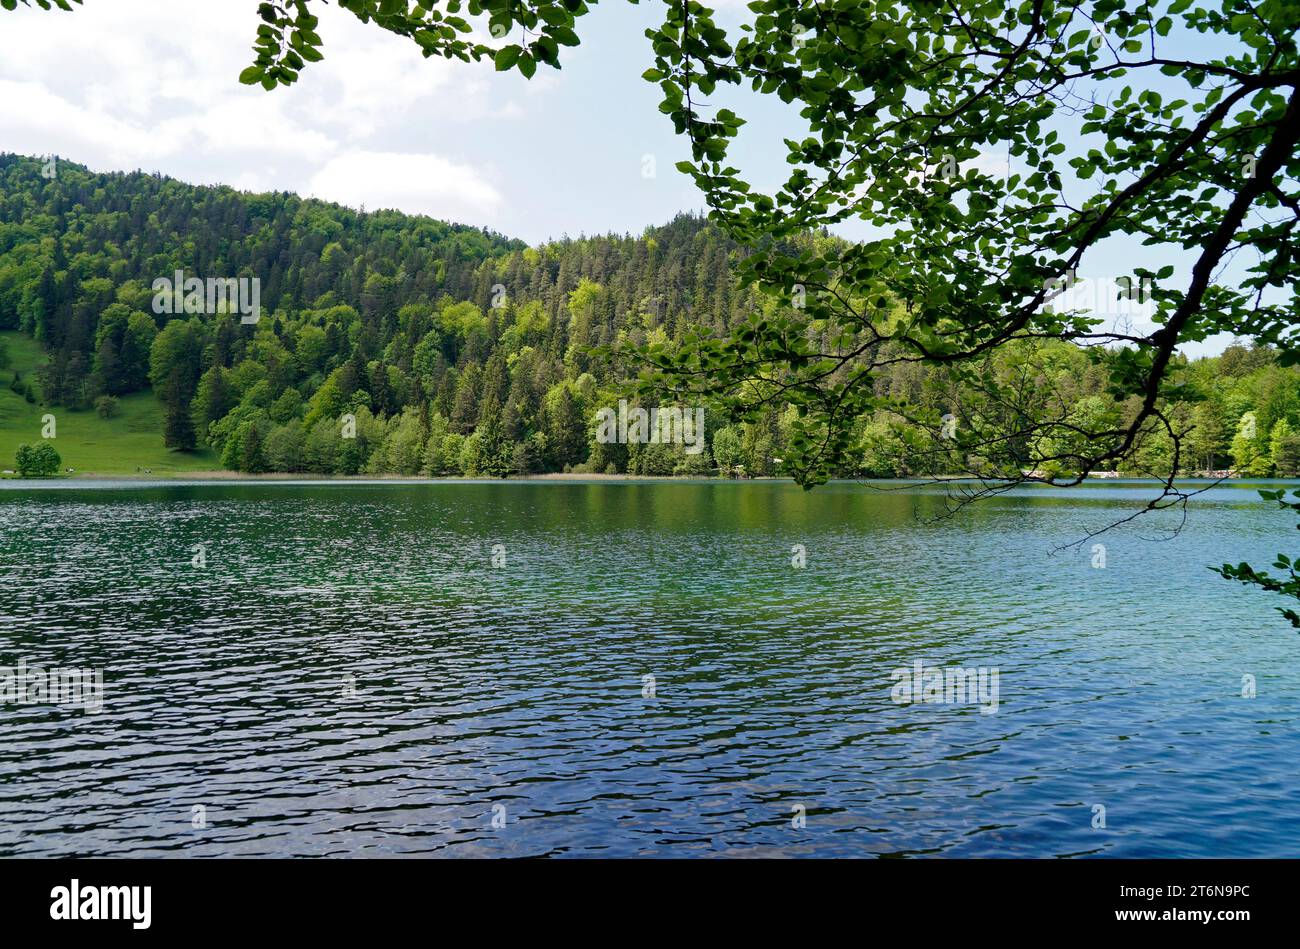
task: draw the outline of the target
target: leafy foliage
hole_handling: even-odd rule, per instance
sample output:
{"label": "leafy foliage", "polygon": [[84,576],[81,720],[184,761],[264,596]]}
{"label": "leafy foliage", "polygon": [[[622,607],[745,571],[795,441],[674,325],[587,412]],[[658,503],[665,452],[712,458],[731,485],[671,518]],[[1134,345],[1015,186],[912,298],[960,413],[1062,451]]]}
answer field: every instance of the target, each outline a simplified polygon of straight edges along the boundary
{"label": "leafy foliage", "polygon": [[[1227,579],[1239,581],[1244,584],[1254,586],[1266,591],[1300,599],[1300,574],[1296,571],[1297,561],[1279,552],[1273,566],[1277,569],[1285,572],[1285,576],[1277,577],[1256,569],[1244,562],[1235,566],[1226,563],[1212,570]],[[1287,501],[1283,490],[1262,490],[1258,493],[1265,500],[1276,501],[1281,509],[1300,512],[1300,501]],[[1300,613],[1296,609],[1279,607],[1279,612],[1296,628],[1300,631]],[[1300,498],[1300,490],[1291,492],[1294,497]]]}
{"label": "leafy foliage", "polygon": [[[747,252],[706,222],[686,215],[644,234],[557,241],[534,248],[479,230],[386,211],[366,214],[289,195],[251,195],[142,175],[94,175],[68,161],[54,182],[41,177],[35,160],[0,156],[0,329],[20,329],[42,341],[48,358],[36,388],[16,371],[8,387],[30,400],[80,411],[152,386],[165,407],[158,435],[177,450],[209,443],[226,465],[240,470],[501,475],[566,470],[644,474],[781,473],[799,432],[797,411],[782,402],[737,423],[707,402],[705,452],[687,456],[679,446],[601,444],[594,439],[594,412],[626,395],[634,366],[599,354],[680,345],[693,336],[725,336],[757,314],[770,321],[793,318],[794,310],[734,277]],[[954,386],[944,367],[901,360],[878,367],[871,385],[884,405],[849,426],[850,447],[831,473],[846,477],[941,476],[982,469],[980,448],[962,440],[966,416],[957,419],[956,439],[935,441],[941,418],[954,403],[981,418],[1003,419],[1008,411],[988,391],[1014,386],[1020,410],[1065,420],[1024,451],[1053,459],[1039,472],[1042,477],[1074,477],[1087,462],[1087,430],[1128,424],[1142,409],[1140,396],[1115,401],[1106,369],[1068,341],[1019,340],[985,356],[988,386]],[[1274,348],[1233,346],[1219,359],[1171,361],[1171,383],[1157,405],[1184,437],[1177,464],[1186,472],[1234,469],[1252,475],[1294,476],[1300,467],[1300,368],[1282,365]],[[194,275],[261,274],[264,314],[258,325],[242,325],[234,314],[153,314],[150,281],[179,269]],[[1174,445],[1158,432],[1140,440],[1120,470],[1146,476],[1169,467]],[[339,419],[347,412],[358,416],[358,438],[342,444]],[[831,239],[800,237],[807,246]]]}
{"label": "leafy foliage", "polygon": [[[559,68],[560,47],[579,45],[574,21],[590,9],[583,0],[565,0],[561,2],[528,2],[524,0],[413,0],[338,0],[338,5],[361,20],[416,42],[425,57],[439,56],[466,61],[492,60],[498,70],[515,69],[531,79],[539,63]],[[294,83],[307,63],[321,60],[323,40],[316,31],[320,21],[311,12],[312,0],[272,0],[259,4],[254,63],[241,73],[240,81],[269,89]],[[498,42],[494,45],[469,38],[476,25]],[[517,30],[521,42],[501,42]]]}
{"label": "leafy foliage", "polygon": [[[662,109],[691,141],[692,160],[681,165],[705,193],[714,219],[734,238],[757,251],[741,267],[741,280],[787,299],[806,291],[807,306],[779,319],[757,317],[725,338],[692,338],[679,349],[650,349],[646,389],[717,395],[739,415],[778,399],[801,413],[789,466],[805,485],[823,481],[853,448],[853,420],[886,406],[924,420],[905,405],[891,405],[872,383],[882,367],[904,360],[942,367],[952,382],[983,394],[979,408],[955,404],[961,446],[983,456],[982,474],[1004,486],[1056,465],[1080,472],[1117,465],[1151,438],[1169,438],[1174,448],[1162,473],[1170,495],[1184,437],[1159,406],[1178,345],[1225,331],[1283,344],[1292,359],[1300,261],[1295,252],[1300,103],[1295,4],[1225,0],[1218,10],[1152,3],[956,2],[804,4],[790,0],[757,0],[754,23],[733,43],[696,2],[669,5],[666,24],[652,36],[657,61],[647,77],[663,87]],[[1140,411],[1120,423],[1078,424],[1060,411],[1036,414],[1013,379],[991,373],[987,354],[1016,340],[1056,339],[1087,346],[1117,399],[1140,398]],[[1172,268],[1136,267],[1133,278],[1153,280],[1157,329],[1147,335],[1103,326],[1098,318],[1045,306],[1098,247],[1121,234],[1155,247],[1195,251],[1192,270],[1175,283]],[[798,105],[810,135],[786,140],[790,177],[773,193],[758,192],[727,161],[743,121],[730,110],[700,105],[730,83]],[[868,222],[888,235],[852,246],[790,247],[789,238],[853,218]],[[1179,29],[1216,36],[1223,54],[1200,63],[1165,57],[1176,21]],[[1226,257],[1244,249],[1259,259],[1235,287],[1214,280]]]}
{"label": "leafy foliage", "polygon": [[[181,451],[206,443],[233,469],[330,472],[530,473],[593,465],[636,473],[708,470],[708,453],[687,459],[680,445],[653,452],[641,445],[592,447],[595,411],[618,401],[619,369],[591,351],[678,337],[688,324],[720,333],[758,303],[754,295],[737,292],[730,270],[737,247],[699,218],[685,216],[645,234],[558,241],[534,248],[485,231],[387,211],[363,213],[286,194],[252,195],[139,174],[97,174],[65,161],[56,180],[42,178],[38,160],[0,155],[0,329],[23,331],[41,342],[47,354],[38,385],[42,403],[78,411],[151,386],[166,408],[159,436]],[[153,280],[180,270],[191,276],[247,276],[261,279],[262,320],[243,325],[236,313],[155,313],[151,289]],[[346,412],[358,416],[358,437],[343,445],[338,421]],[[754,459],[751,471],[772,473],[771,460]],[[31,392],[27,379],[14,379],[14,391]]]}
{"label": "leafy foliage", "polygon": [[83,0],[0,0],[0,9],[11,11],[16,10],[19,2],[31,7],[33,1],[37,7],[46,10],[57,9],[69,12],[73,10],[72,3],[80,4]]}
{"label": "leafy foliage", "polygon": [[16,452],[15,462],[17,470],[22,477],[48,477],[57,474],[62,463],[61,456],[49,441],[41,441],[34,445],[20,444]]}

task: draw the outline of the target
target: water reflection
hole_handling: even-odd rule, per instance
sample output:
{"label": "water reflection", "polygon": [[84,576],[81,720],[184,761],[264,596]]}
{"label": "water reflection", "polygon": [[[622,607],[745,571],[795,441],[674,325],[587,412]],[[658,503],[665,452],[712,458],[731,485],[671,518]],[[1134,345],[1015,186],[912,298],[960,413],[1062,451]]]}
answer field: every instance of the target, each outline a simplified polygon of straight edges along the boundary
{"label": "water reflection", "polygon": [[[780,483],[490,483],[472,484],[256,484],[22,487],[0,491],[0,661],[103,668],[106,706],[98,716],[46,705],[0,705],[0,853],[27,855],[615,855],[1292,856],[1300,815],[1296,764],[1296,638],[1267,597],[1214,577],[1207,564],[1246,559],[1266,563],[1294,537],[1294,526],[1246,489],[1219,487],[1198,499],[1184,533],[1165,543],[1146,542],[1151,526],[1105,534],[1107,569],[1092,569],[1088,548],[1049,553],[1136,498],[1134,485],[1017,491],[936,522],[944,497],[932,487],[884,492],[837,483],[811,493]],[[966,705],[893,703],[890,672],[916,662],[998,668],[1002,690],[997,715]],[[1257,697],[1241,698],[1244,674],[1256,676]],[[805,546],[806,567],[791,566],[792,544]],[[1095,805],[1106,807],[1106,828],[1092,827]],[[655,676],[655,698],[642,697],[644,675]],[[191,565],[201,543],[207,566]]]}

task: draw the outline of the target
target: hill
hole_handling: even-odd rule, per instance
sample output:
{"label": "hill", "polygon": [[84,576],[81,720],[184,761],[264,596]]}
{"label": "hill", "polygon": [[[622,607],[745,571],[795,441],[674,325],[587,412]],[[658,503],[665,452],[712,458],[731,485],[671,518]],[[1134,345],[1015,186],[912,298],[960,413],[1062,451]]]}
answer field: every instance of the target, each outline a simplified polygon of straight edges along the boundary
{"label": "hill", "polygon": [[[658,475],[742,470],[757,475],[777,473],[791,427],[783,404],[742,422],[709,405],[702,444],[640,440],[624,426],[611,442],[597,419],[619,405],[622,384],[637,367],[608,357],[609,350],[650,344],[679,345],[692,333],[717,334],[754,315],[777,315],[777,302],[737,283],[732,267],[743,251],[701,218],[685,214],[641,234],[567,238],[532,247],[494,232],[389,210],[365,212],[285,193],[252,194],[141,173],[99,173],[63,160],[49,179],[39,159],[0,154],[0,329],[13,365],[0,369],[0,467],[8,467],[18,444],[39,437],[41,416],[54,413],[63,463],[81,473],[184,472],[218,467],[247,472],[500,475],[573,470]],[[1271,349],[1235,347],[1216,359],[1177,363],[1167,415],[1196,431],[1184,469],[1235,466],[1245,474],[1289,474],[1300,469],[1300,374],[1278,364]],[[1028,392],[1044,406],[1064,404],[1091,423],[1121,420],[1136,407],[1110,398],[1104,371],[1072,344],[1046,343],[1036,347]],[[944,458],[924,449],[922,432],[884,412],[857,421],[853,461],[840,475],[890,476],[946,473]],[[938,416],[963,399],[924,365],[886,362],[872,377],[878,392]],[[1010,346],[990,357],[990,372],[1024,372],[1021,350]],[[1155,467],[1171,444],[1158,436],[1143,444],[1134,465]],[[219,300],[203,281],[256,290],[256,314],[246,298]],[[821,233],[799,240],[836,243]]]}
{"label": "hill", "polygon": [[[161,435],[163,423],[162,405],[149,389],[120,397],[117,415],[105,420],[92,411],[55,411],[56,435],[52,442],[62,459],[64,468],[72,468],[76,475],[149,474],[161,476],[214,469],[220,466],[213,453],[204,447],[192,452],[175,452],[165,448]],[[38,381],[34,386],[38,398],[30,404],[22,394],[7,386],[0,388],[0,469],[11,469],[18,444],[39,441],[43,427],[42,418],[52,407],[41,404]],[[22,381],[37,379],[46,358],[36,341],[14,330],[0,333],[0,337],[11,355],[10,368],[0,378],[11,379],[15,371]]]}

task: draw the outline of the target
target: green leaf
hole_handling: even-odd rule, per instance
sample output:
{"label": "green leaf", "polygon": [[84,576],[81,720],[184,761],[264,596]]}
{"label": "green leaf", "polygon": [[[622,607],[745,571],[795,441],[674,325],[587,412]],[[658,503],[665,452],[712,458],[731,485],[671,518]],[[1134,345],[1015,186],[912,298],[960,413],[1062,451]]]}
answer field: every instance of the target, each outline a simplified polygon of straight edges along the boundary
{"label": "green leaf", "polygon": [[499,49],[494,57],[495,67],[497,71],[505,71],[514,67],[519,61],[522,50],[519,45],[512,44]]}

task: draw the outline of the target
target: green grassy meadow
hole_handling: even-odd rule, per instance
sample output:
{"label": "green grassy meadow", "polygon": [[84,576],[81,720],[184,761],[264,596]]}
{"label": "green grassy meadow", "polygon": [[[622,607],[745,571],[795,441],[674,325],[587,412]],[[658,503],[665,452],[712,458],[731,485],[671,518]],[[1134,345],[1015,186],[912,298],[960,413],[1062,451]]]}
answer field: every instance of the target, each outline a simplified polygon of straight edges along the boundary
{"label": "green grassy meadow", "polygon": [[0,332],[7,345],[11,359],[10,367],[0,370],[0,470],[13,469],[17,445],[41,440],[42,416],[48,412],[56,417],[56,436],[52,442],[62,458],[62,469],[73,468],[72,476],[97,475],[144,475],[147,469],[154,477],[220,469],[220,464],[210,449],[203,448],[191,453],[174,452],[164,447],[162,405],[150,391],[120,397],[120,414],[109,420],[102,419],[92,410],[74,412],[63,408],[31,404],[8,387],[16,370],[37,389],[36,370],[46,358],[37,342],[19,331]]}

